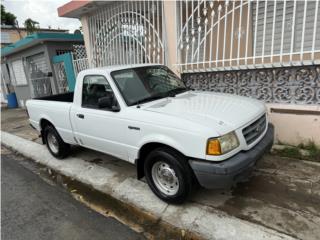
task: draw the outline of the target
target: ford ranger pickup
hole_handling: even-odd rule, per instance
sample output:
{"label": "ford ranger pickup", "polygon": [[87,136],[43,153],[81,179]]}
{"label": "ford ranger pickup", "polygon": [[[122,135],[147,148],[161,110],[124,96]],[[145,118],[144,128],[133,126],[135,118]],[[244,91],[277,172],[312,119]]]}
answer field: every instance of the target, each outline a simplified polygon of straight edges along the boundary
{"label": "ford ranger pickup", "polygon": [[78,74],[74,92],[27,100],[27,108],[31,125],[41,133],[43,142],[54,157],[61,159],[67,157],[71,145],[78,145],[108,154],[136,165],[138,179],[145,178],[152,191],[162,200],[173,203],[181,203],[186,199],[194,186],[199,185],[211,189],[229,188],[242,181],[247,180],[255,165],[265,152],[269,151],[273,143],[273,126],[268,122],[265,104],[252,98],[222,93],[192,90],[165,65],[141,65],[114,66],[84,70]]}

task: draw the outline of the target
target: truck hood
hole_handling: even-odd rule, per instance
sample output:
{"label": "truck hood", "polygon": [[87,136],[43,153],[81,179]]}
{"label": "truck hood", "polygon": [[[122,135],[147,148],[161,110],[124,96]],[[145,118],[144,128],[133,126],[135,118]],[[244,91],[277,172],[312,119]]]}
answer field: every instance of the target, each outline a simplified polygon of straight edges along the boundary
{"label": "truck hood", "polygon": [[143,110],[160,113],[177,117],[178,118],[186,119],[214,130],[220,135],[222,135],[238,128],[261,115],[266,109],[262,102],[250,98],[227,94],[210,92],[190,91],[173,97],[164,99],[156,103],[152,103]]}

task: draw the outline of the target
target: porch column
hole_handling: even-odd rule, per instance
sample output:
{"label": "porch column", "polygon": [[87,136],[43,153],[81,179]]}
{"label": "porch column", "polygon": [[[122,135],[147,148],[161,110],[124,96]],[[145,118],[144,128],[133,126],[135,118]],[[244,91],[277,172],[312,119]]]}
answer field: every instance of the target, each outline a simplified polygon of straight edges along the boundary
{"label": "porch column", "polygon": [[178,63],[177,48],[178,27],[177,25],[176,16],[177,10],[176,12],[177,5],[176,7],[176,2],[175,0],[173,1],[163,1],[164,7],[164,22],[163,20],[164,26],[164,36],[166,39],[166,44],[165,48],[167,59],[166,63],[169,68],[177,74],[179,75],[179,68],[174,65]]}
{"label": "porch column", "polygon": [[86,16],[82,16],[80,20],[81,21],[83,34],[85,46],[86,51],[89,64],[89,67],[93,67],[92,64],[92,54],[91,56],[92,51],[90,41],[90,34],[89,30],[88,17]]}

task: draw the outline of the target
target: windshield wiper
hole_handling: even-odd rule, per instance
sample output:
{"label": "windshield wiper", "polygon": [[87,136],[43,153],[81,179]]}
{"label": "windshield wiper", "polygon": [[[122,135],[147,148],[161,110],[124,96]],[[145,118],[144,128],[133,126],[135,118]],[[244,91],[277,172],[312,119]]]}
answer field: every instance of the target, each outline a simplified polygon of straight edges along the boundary
{"label": "windshield wiper", "polygon": [[168,96],[174,97],[176,94],[182,93],[191,90],[185,87],[179,87],[174,89],[173,89],[167,92]]}
{"label": "windshield wiper", "polygon": [[136,101],[130,104],[130,106],[135,105],[139,105],[143,103],[159,99],[167,97],[175,97],[177,93],[178,94],[189,90],[191,90],[185,87],[180,87],[171,90],[167,92],[162,93],[153,95],[150,96]]}
{"label": "windshield wiper", "polygon": [[143,103],[159,99],[166,97],[168,96],[165,94],[155,94],[157,95],[153,95],[139,100],[131,104],[132,105],[139,105]]}

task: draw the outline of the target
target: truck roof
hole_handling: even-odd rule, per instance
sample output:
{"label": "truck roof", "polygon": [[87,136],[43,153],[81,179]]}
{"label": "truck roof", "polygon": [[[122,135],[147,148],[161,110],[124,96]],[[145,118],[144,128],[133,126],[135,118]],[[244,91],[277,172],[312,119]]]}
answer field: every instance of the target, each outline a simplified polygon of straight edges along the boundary
{"label": "truck roof", "polygon": [[155,66],[159,66],[162,64],[157,64],[151,63],[153,64],[136,64],[118,65],[106,66],[104,67],[92,68],[81,71],[81,73],[87,74],[90,73],[99,72],[104,71],[111,73],[109,72],[120,70],[134,68],[140,67]]}

